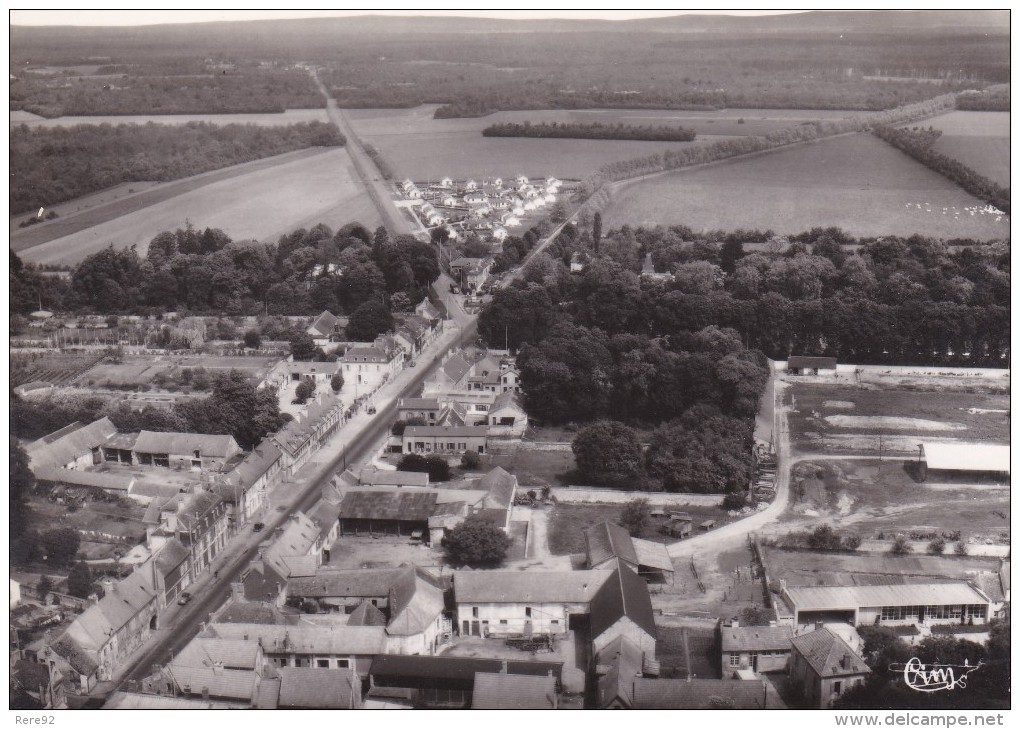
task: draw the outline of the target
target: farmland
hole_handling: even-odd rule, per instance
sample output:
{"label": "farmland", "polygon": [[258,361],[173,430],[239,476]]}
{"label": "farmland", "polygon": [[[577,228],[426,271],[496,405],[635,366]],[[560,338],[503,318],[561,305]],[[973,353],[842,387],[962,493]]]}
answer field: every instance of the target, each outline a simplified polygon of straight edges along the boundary
{"label": "farmland", "polygon": [[[564,179],[580,179],[605,163],[633,158],[692,144],[706,144],[721,136],[739,136],[765,134],[793,125],[815,120],[839,118],[847,113],[830,111],[732,109],[721,111],[616,110],[554,110],[501,112],[478,118],[433,119],[434,104],[407,109],[355,109],[344,111],[360,138],[377,148],[393,165],[400,176],[420,180],[445,176],[507,175],[521,173],[530,176],[551,174]],[[674,124],[693,129],[699,136],[694,142],[653,142],[564,139],[525,139],[482,137],[481,131],[492,124],[523,121],[650,125]]]}
{"label": "farmland", "polygon": [[239,370],[257,380],[263,379],[277,359],[268,357],[146,356],[135,356],[129,355],[124,357],[117,363],[106,362],[97,364],[87,371],[81,379],[92,386],[110,388],[136,388],[145,389],[151,386],[158,374],[172,375],[182,369],[189,368],[193,369],[202,368],[212,375]]}
{"label": "farmland", "polygon": [[930,126],[943,131],[943,135],[935,142],[934,150],[958,161],[1004,187],[1010,187],[1010,115],[1006,112],[977,112],[955,111],[927,121],[921,126]]}
{"label": "farmland", "polygon": [[933,171],[929,170],[870,135],[856,134],[783,149],[749,158],[733,160],[696,169],[663,174],[620,187],[602,214],[607,226],[684,224],[695,229],[770,229],[782,234],[796,234],[815,226],[838,226],[854,236],[919,235],[945,238],[1002,239],[1010,236],[1009,219],[978,212],[984,204]]}
{"label": "farmland", "polygon": [[[234,168],[211,173],[214,177],[168,183],[174,195],[158,194],[154,203],[144,198],[120,198],[115,216],[105,215],[103,205],[85,211],[97,222],[84,229],[39,244],[29,237],[43,235],[47,227],[54,224],[73,225],[72,218],[59,219],[25,231],[24,235],[12,237],[12,246],[27,262],[70,265],[109,245],[120,248],[136,245],[143,256],[149,241],[159,232],[182,227],[189,221],[197,227],[221,228],[234,240],[254,239],[273,243],[282,234],[300,227],[310,228],[321,222],[335,228],[356,220],[372,229],[379,224],[378,215],[351,167],[347,152],[341,149],[313,151],[295,158],[283,157],[278,164],[256,165],[237,174]],[[146,195],[152,195],[162,188],[150,188]]]}
{"label": "farmland", "polygon": [[145,124],[149,123],[179,125],[195,122],[202,122],[220,125],[235,124],[251,124],[268,127],[281,126],[314,121],[328,122],[325,109],[289,109],[281,113],[198,114],[111,115],[107,116],[63,116],[49,119],[24,111],[11,112],[10,125],[25,124],[31,128],[69,127],[82,124]]}

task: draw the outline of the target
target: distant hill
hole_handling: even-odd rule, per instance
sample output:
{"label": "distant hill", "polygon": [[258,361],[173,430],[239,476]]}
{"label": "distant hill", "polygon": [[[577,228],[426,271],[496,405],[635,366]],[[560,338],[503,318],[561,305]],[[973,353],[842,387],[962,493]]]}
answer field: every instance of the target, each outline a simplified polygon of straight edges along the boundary
{"label": "distant hill", "polygon": [[977,29],[1009,32],[1009,11],[952,11],[923,10],[919,11],[817,11],[766,16],[686,15],[618,21],[578,19],[514,20],[484,18],[415,16],[401,17],[370,15],[335,18],[248,21],[127,27],[10,26],[12,44],[37,40],[51,41],[72,32],[81,40],[112,36],[123,39],[168,38],[182,33],[194,40],[237,33],[244,35],[269,33],[278,36],[302,36],[311,42],[325,35],[350,34],[455,34],[549,32],[754,33],[875,32],[907,29],[919,32],[948,29],[962,31]]}

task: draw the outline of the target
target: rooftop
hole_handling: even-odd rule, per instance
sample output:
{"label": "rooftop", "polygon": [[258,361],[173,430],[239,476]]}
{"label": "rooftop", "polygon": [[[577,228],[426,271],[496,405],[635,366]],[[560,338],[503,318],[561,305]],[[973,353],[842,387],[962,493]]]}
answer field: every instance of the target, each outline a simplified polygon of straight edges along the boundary
{"label": "rooftop", "polygon": [[597,592],[613,574],[605,570],[587,571],[552,571],[481,570],[477,571],[457,571],[454,576],[454,591],[458,603],[590,603]]}
{"label": "rooftop", "polygon": [[328,709],[354,709],[359,701],[361,688],[359,679],[351,669],[305,668],[286,667],[277,669],[281,682],[278,704],[279,708]]}
{"label": "rooftop", "polygon": [[338,655],[376,655],[385,653],[386,647],[385,628],[377,626],[352,626],[348,625],[310,626],[217,623],[208,627],[203,635],[260,643],[267,654]]}
{"label": "rooftop", "polygon": [[404,438],[413,437],[480,437],[486,437],[488,434],[488,426],[441,426],[415,425],[406,427],[404,434]]}
{"label": "rooftop", "polygon": [[347,491],[344,495],[341,504],[341,519],[377,519],[407,521],[427,521],[435,510],[437,494],[429,492],[409,491],[405,492]]}
{"label": "rooftop", "polygon": [[656,679],[634,678],[632,685],[633,708],[643,710],[686,710],[735,709],[739,710],[762,709],[787,709],[786,705],[766,680],[693,679]]}
{"label": "rooftop", "polygon": [[621,562],[598,591],[590,604],[591,634],[593,638],[602,634],[625,616],[642,628],[650,636],[655,637],[657,633],[651,601],[647,583],[625,564]]}
{"label": "rooftop", "polygon": [[587,527],[583,532],[585,541],[588,567],[593,568],[613,558],[620,558],[632,566],[638,566],[638,557],[631,537],[627,530],[617,524],[607,521]]}
{"label": "rooftop", "polygon": [[837,359],[834,357],[825,357],[799,356],[796,355],[788,357],[787,368],[806,368],[835,369],[837,365]]}
{"label": "rooftop", "polygon": [[785,593],[788,602],[792,608],[801,611],[843,610],[848,611],[863,607],[871,608],[921,605],[950,605],[987,604],[988,600],[970,585],[964,582],[944,581],[946,582],[850,586],[787,587]]}
{"label": "rooftop", "polygon": [[790,650],[793,635],[792,626],[753,626],[725,627],[721,629],[722,639],[722,650],[732,652],[756,650]]}
{"label": "rooftop", "polygon": [[820,628],[792,639],[793,650],[801,654],[817,675],[824,677],[843,675],[867,674],[871,671],[864,662],[842,638],[826,628]]}
{"label": "rooftop", "polygon": [[117,429],[109,418],[104,417],[87,425],[80,425],[74,428],[69,427],[31,443],[26,447],[33,469],[41,466],[62,467],[98,447],[117,433]]}
{"label": "rooftop", "polygon": [[157,432],[142,430],[139,434],[134,447],[135,452],[159,454],[190,455],[197,451],[203,456],[225,458],[237,451],[239,447],[233,437],[229,435],[216,435],[189,433]]}
{"label": "rooftop", "polygon": [[554,709],[557,705],[556,680],[551,673],[546,675],[524,675],[505,673],[475,673],[471,708],[485,710],[540,710]]}
{"label": "rooftop", "polygon": [[942,443],[926,442],[922,444],[925,461],[929,469],[1010,473],[1010,446],[979,443]]}

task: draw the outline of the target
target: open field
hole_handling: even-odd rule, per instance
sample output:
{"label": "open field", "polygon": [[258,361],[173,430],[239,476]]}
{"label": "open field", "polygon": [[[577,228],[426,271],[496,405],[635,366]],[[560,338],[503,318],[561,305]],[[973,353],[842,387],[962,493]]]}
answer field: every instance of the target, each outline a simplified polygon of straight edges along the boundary
{"label": "open field", "polygon": [[1011,235],[1008,216],[996,223],[995,216],[968,211],[982,207],[984,203],[870,134],[854,134],[775,151],[744,159],[735,159],[697,169],[667,173],[620,187],[602,214],[605,226],[686,224],[696,230],[771,229],[781,234],[799,233],[816,226],[837,226],[856,236],[903,235],[918,234],[943,238],[1006,239]]}
{"label": "open field", "polygon": [[929,126],[942,130],[943,134],[934,145],[934,150],[956,160],[1005,187],[1010,188],[1010,116],[1008,112],[986,112],[954,111],[925,121],[921,126]]}
{"label": "open field", "polygon": [[522,489],[539,489],[545,486],[557,486],[564,482],[568,474],[573,473],[576,465],[573,453],[569,450],[535,450],[519,448],[513,455],[490,455],[489,467],[501,466],[518,477],[519,484]]}
{"label": "open field", "polygon": [[151,123],[179,125],[195,122],[202,122],[221,125],[234,124],[254,124],[260,126],[279,126],[316,121],[328,122],[325,109],[289,109],[282,113],[200,114],[77,116],[65,116],[47,119],[24,111],[11,112],[10,124],[26,124],[30,127],[68,127],[83,124],[142,124]]}
{"label": "open field", "polygon": [[1010,187],[1010,116],[1008,112],[979,112],[955,111],[926,121],[926,125],[942,130],[943,134],[934,146],[935,151],[957,160],[1004,187]]}
{"label": "open field", "polygon": [[806,453],[878,455],[879,447],[887,455],[916,456],[918,442],[952,440],[1007,443],[1009,439],[1009,418],[1010,400],[1008,389],[987,391],[977,382],[971,383],[971,390],[942,388],[930,381],[927,388],[894,382],[866,381],[859,387],[844,377],[840,383],[809,382],[786,376],[785,402],[792,404],[789,419],[793,453]]}
{"label": "open field", "polygon": [[[728,121],[721,116],[716,131],[715,120],[709,119],[697,127],[687,115],[708,117],[712,113],[637,110],[531,111],[502,112],[479,118],[433,119],[434,105],[406,109],[351,109],[344,112],[360,139],[378,149],[393,166],[399,176],[418,180],[437,179],[447,175],[462,179],[481,176],[509,176],[524,174],[530,177],[555,176],[564,179],[581,179],[605,163],[637,158],[669,149],[714,141],[716,135],[751,134],[754,124],[736,125],[736,116]],[[496,138],[482,136],[481,130],[497,122],[522,122],[526,120],[540,122],[566,121],[611,123],[628,122],[638,125],[676,124],[695,127],[700,136],[693,142],[655,142],[612,140]],[[788,126],[788,122],[779,122],[779,127]]]}
{"label": "open field", "polygon": [[[157,233],[182,227],[189,221],[197,228],[221,228],[234,240],[256,239],[273,243],[282,234],[323,223],[335,228],[352,221],[359,221],[371,230],[379,224],[378,214],[353,171],[347,152],[343,149],[319,150],[272,165],[258,166],[233,175],[232,168],[212,173],[198,182],[195,178],[168,184],[172,191],[156,194],[162,187],[83,212],[100,221],[83,230],[42,243],[26,242],[29,235],[44,233],[47,224],[25,231],[26,236],[12,236],[12,246],[27,262],[71,265],[111,244],[118,249],[135,245],[143,256],[149,242]],[[54,221],[72,225],[73,218]],[[111,206],[118,206],[113,216],[109,216]]]}

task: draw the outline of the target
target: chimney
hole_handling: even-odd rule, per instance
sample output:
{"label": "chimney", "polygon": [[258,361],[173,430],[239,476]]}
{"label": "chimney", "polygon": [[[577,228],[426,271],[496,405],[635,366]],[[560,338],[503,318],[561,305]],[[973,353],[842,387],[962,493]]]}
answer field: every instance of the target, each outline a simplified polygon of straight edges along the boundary
{"label": "chimney", "polygon": [[815,630],[820,630],[824,628],[824,623],[821,621],[816,621],[815,626]]}
{"label": "chimney", "polygon": [[242,601],[245,599],[243,582],[237,581],[231,583],[231,598],[236,601]]}
{"label": "chimney", "polygon": [[779,589],[780,593],[782,593],[786,591],[787,587],[787,583],[785,579],[781,578],[779,581]]}

